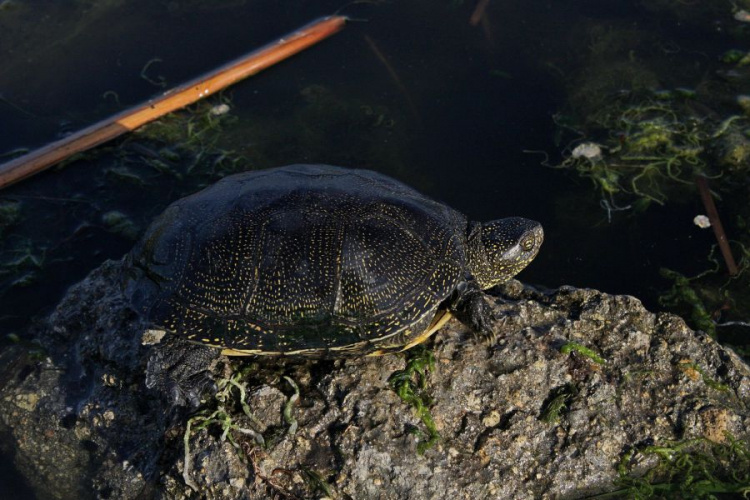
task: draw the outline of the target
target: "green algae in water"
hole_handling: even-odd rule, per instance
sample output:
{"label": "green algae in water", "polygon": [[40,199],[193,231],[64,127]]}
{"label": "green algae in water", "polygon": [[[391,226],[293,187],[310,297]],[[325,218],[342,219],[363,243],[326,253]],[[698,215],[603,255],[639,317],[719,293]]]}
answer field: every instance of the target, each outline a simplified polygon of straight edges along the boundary
{"label": "green algae in water", "polygon": [[[623,455],[618,468],[620,489],[591,498],[630,498],[638,500],[655,498],[678,499],[706,499],[729,498],[722,495],[737,494],[746,498],[750,493],[750,448],[747,442],[738,439],[726,433],[722,442],[714,442],[704,438],[676,442],[672,442],[632,449]],[[650,457],[657,458],[657,465],[642,474],[633,471],[633,464]]]}
{"label": "green algae in water", "polygon": [[689,278],[675,271],[665,268],[661,268],[659,273],[666,278],[672,280],[673,284],[670,290],[662,294],[659,298],[659,303],[664,306],[669,307],[674,307],[682,305],[687,306],[690,312],[689,316],[695,326],[708,334],[712,337],[716,338],[716,326],[710,314],[706,305],[700,295],[698,289],[698,284],[692,284],[692,282],[700,277]]}
{"label": "green algae in water", "polygon": [[[707,259],[711,267],[691,278],[676,271],[665,268],[660,269],[660,275],[672,282],[671,288],[659,295],[659,304],[684,316],[692,327],[703,331],[717,340],[738,343],[738,339],[745,339],[750,324],[747,320],[747,311],[744,306],[750,298],[749,290],[750,286],[750,247],[741,242],[750,240],[750,232],[746,228],[740,236],[741,240],[733,242],[739,273],[734,276],[726,276],[723,264],[717,259],[718,245],[713,246]],[[738,329],[744,328],[744,334],[740,333],[733,337],[729,336],[731,328]]]}
{"label": "green algae in water", "polygon": [[2,237],[5,231],[17,223],[21,218],[21,203],[12,201],[8,202],[2,201],[4,202],[0,202],[0,237]]}
{"label": "green algae in water", "polygon": [[[632,217],[644,215],[649,207],[656,205],[695,203],[699,198],[695,182],[697,175],[708,178],[723,217],[728,238],[740,271],[737,276],[727,278],[724,264],[718,263],[716,247],[708,251],[706,270],[690,278],[665,262],[660,274],[671,281],[670,288],[659,296],[659,303],[688,318],[691,327],[702,330],[720,340],[741,343],[738,338],[747,338],[748,318],[743,303],[747,303],[750,284],[747,268],[749,263],[750,229],[745,222],[749,217],[743,186],[750,184],[750,136],[745,132],[748,128],[748,117],[738,114],[738,106],[733,108],[719,107],[734,100],[739,90],[726,85],[712,86],[705,82],[697,91],[681,86],[670,88],[634,88],[622,93],[595,93],[608,88],[606,78],[594,71],[598,64],[612,65],[591,56],[589,71],[584,71],[582,80],[591,79],[584,87],[595,91],[592,101],[599,103],[597,107],[587,106],[571,99],[572,114],[559,123],[560,129],[575,132],[580,136],[570,147],[571,152],[558,167],[573,170],[581,177],[589,179],[610,222],[614,213],[626,211]],[[746,54],[725,53],[725,63],[741,69]],[[616,43],[609,41],[596,46],[602,55],[616,56]],[[635,71],[644,60],[624,63]]]}
{"label": "green algae in water", "polygon": [[15,241],[7,248],[3,248],[0,252],[0,280],[5,279],[11,280],[0,290],[5,291],[6,288],[21,287],[27,287],[37,282],[39,273],[44,267],[47,259],[46,254],[46,249],[42,248],[34,248],[30,240],[21,239]]}
{"label": "green algae in water", "polygon": [[670,197],[687,190],[694,191],[694,179],[696,175],[714,176],[710,170],[704,154],[717,125],[711,121],[693,116],[682,116],[679,109],[671,103],[648,100],[641,103],[619,107],[613,103],[609,113],[601,115],[599,126],[611,132],[611,137],[602,143],[581,143],[585,145],[594,144],[602,151],[600,155],[592,156],[582,153],[578,147],[559,167],[575,170],[579,175],[590,179],[603,198],[615,205],[631,204],[641,200],[645,202],[644,207],[650,203],[665,204]]}

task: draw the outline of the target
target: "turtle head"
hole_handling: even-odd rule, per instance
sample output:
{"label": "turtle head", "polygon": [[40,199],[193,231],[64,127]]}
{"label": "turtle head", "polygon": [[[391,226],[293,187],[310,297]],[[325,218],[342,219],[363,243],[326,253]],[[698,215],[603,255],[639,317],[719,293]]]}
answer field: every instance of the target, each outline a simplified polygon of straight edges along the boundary
{"label": "turtle head", "polygon": [[544,239],[542,226],[538,222],[518,217],[511,217],[480,224],[474,224],[470,229],[467,243],[468,247],[468,264],[471,272],[481,288],[486,289],[509,280],[529,264],[536,256]]}

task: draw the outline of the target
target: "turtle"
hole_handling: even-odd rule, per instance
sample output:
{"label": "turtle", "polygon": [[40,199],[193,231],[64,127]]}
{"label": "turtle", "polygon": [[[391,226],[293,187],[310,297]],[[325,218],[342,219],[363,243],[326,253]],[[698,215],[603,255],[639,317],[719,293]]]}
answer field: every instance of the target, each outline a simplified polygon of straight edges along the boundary
{"label": "turtle", "polygon": [[174,202],[151,225],[124,261],[124,287],[131,304],[159,329],[192,342],[220,349],[225,355],[281,355],[311,357],[338,357],[381,354],[405,350],[426,340],[453,315],[481,335],[492,339],[492,312],[482,291],[509,280],[534,259],[544,238],[540,223],[515,216],[482,223],[469,221],[463,214],[380,172],[332,166],[300,164],[230,175],[197,193]]}

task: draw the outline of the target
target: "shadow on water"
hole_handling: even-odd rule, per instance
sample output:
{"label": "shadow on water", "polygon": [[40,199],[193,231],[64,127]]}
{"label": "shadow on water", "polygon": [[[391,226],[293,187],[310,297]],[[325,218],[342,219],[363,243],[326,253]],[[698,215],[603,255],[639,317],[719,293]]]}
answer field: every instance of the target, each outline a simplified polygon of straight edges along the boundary
{"label": "shadow on water", "polygon": [[[22,335],[32,318],[46,315],[67,289],[106,259],[120,259],[147,224],[169,203],[233,171],[302,162],[369,168],[391,175],[481,221],[515,214],[539,220],[545,225],[546,241],[537,260],[520,276],[523,281],[554,287],[564,284],[636,295],[651,309],[659,309],[657,298],[666,285],[657,272],[665,264],[690,276],[703,270],[712,235],[697,230],[690,221],[701,209],[698,198],[651,209],[648,220],[618,213],[610,222],[588,180],[540,165],[545,151],[554,165],[575,135],[559,126],[560,115],[569,112],[577,76],[591,61],[586,58],[595,48],[647,63],[663,57],[669,70],[658,82],[666,86],[697,85],[731,41],[708,28],[695,38],[693,24],[676,16],[643,9],[643,2],[493,2],[479,27],[468,24],[474,3],[446,0],[351,5],[343,12],[367,22],[353,21],[342,33],[301,55],[230,89],[209,103],[99,149],[77,161],[0,192],[0,205],[19,209],[0,232],[0,333]],[[171,87],[340,7],[340,3],[276,2],[124,1],[66,4],[50,1],[0,3],[0,46],[5,51],[0,80],[0,152],[37,147],[161,91],[161,81]],[[210,118],[210,107],[225,100],[231,105],[228,116]],[[617,51],[618,40],[606,35],[630,32],[632,47]],[[645,35],[660,40],[664,53],[646,51]],[[2,481],[15,481],[3,459]]]}

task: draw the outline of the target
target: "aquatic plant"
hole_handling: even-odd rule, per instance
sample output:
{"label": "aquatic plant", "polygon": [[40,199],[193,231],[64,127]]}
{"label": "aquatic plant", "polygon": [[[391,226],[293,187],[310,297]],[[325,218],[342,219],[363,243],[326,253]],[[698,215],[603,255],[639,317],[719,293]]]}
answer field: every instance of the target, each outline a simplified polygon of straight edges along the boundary
{"label": "aquatic plant", "polygon": [[[684,498],[699,499],[711,499],[724,498],[722,494],[738,494],[745,498],[750,497],[750,448],[747,443],[726,434],[720,443],[703,438],[657,444],[630,450],[624,454],[618,468],[620,489],[592,498],[630,498],[638,500],[656,498],[680,499]],[[657,464],[643,473],[636,472],[635,464],[649,459]]]}
{"label": "aquatic plant", "polygon": [[734,242],[735,254],[739,256],[737,265],[738,273],[733,276],[727,276],[716,255],[717,245],[713,246],[707,258],[711,266],[699,274],[689,277],[665,267],[660,270],[661,276],[671,281],[671,287],[661,294],[658,299],[660,304],[686,317],[692,327],[703,331],[718,340],[736,342],[747,337],[747,333],[750,329],[750,324],[747,320],[748,311],[743,305],[750,301],[750,271],[750,231],[745,231],[740,235],[742,239]]}
{"label": "aquatic plant", "polygon": [[704,302],[695,286],[690,283],[703,275],[697,276],[693,278],[688,278],[680,273],[663,267],[660,271],[661,276],[672,281],[672,285],[670,289],[659,297],[659,303],[664,306],[673,308],[680,305],[684,305],[688,307],[690,312],[689,316],[694,326],[713,337],[716,337],[716,327],[708,308]]}
{"label": "aquatic plant", "polygon": [[[612,206],[631,204],[644,210],[651,202],[662,205],[677,191],[692,190],[696,174],[712,177],[718,174],[709,167],[706,156],[706,151],[714,140],[726,133],[727,128],[721,129],[711,120],[693,115],[684,115],[674,102],[664,102],[651,98],[634,104],[621,103],[599,113],[593,119],[601,129],[607,131],[607,138],[600,143],[586,142],[579,144],[558,167],[576,170],[579,175],[590,179],[603,198]],[[586,145],[590,148],[595,144],[601,153],[597,155],[579,154],[581,145]]]}
{"label": "aquatic plant", "polygon": [[39,273],[44,267],[47,259],[47,248],[35,248],[31,240],[22,238],[20,239],[14,239],[7,245],[0,246],[0,291],[4,292],[9,289],[16,287],[25,287],[31,285],[37,281]]}
{"label": "aquatic plant", "polygon": [[[750,56],[744,46],[695,63],[694,70],[678,63],[684,48],[673,40],[637,27],[612,22],[580,25],[577,60],[572,72],[560,71],[568,92],[567,103],[555,117],[558,128],[557,144],[569,141],[557,168],[566,169],[589,180],[610,223],[616,213],[633,217],[646,213],[649,207],[703,202],[722,250],[723,264],[719,264],[717,247],[707,250],[708,260],[704,272],[685,274],[666,261],[660,274],[669,281],[658,303],[685,317],[693,328],[699,329],[724,342],[746,345],[750,322],[746,305],[750,299],[750,275],[747,271],[750,230],[746,187],[750,182],[750,97],[746,93]],[[691,33],[714,29],[705,20],[723,17],[727,22],[727,36],[745,45],[748,25],[736,14],[750,9],[747,0],[725,3],[686,3],[679,0],[641,0],[641,5],[649,11],[665,14],[690,25]],[[717,211],[710,206],[716,198],[723,223],[719,226]],[[692,82],[694,89],[678,84],[680,80]]]}
{"label": "aquatic plant", "polygon": [[0,237],[2,237],[5,230],[17,223],[20,219],[20,203],[13,201],[0,201]]}
{"label": "aquatic plant", "polygon": [[133,136],[136,142],[142,142],[160,145],[157,149],[141,156],[143,162],[155,171],[173,176],[179,180],[185,175],[199,174],[220,177],[242,170],[240,166],[241,156],[228,150],[223,146],[222,135],[226,129],[237,122],[237,118],[230,112],[231,106],[229,99],[222,95],[217,100],[203,101],[183,110],[172,113],[136,131]]}

